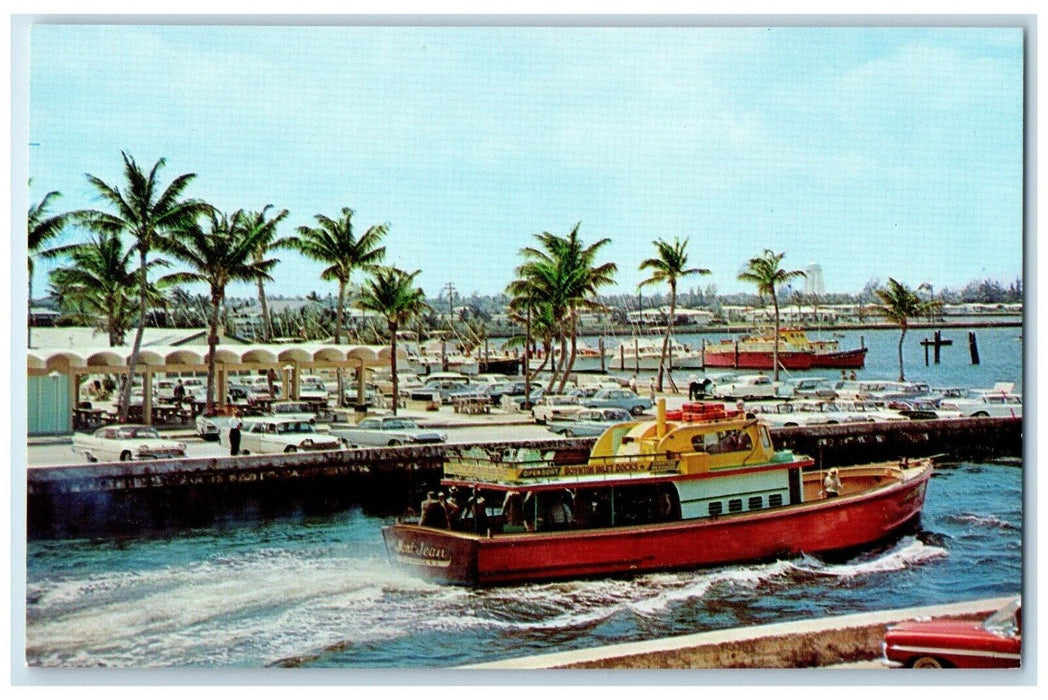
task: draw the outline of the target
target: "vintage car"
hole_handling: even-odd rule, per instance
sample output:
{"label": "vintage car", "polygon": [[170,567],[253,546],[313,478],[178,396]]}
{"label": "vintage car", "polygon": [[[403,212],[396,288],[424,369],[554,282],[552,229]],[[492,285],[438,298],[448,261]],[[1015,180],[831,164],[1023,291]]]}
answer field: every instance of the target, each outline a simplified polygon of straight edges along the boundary
{"label": "vintage car", "polygon": [[413,419],[395,416],[375,416],[365,418],[353,427],[331,429],[331,434],[341,439],[349,446],[388,446],[441,443],[446,442],[447,434],[434,430],[420,428]]}
{"label": "vintage car", "polygon": [[228,429],[235,418],[229,415],[209,415],[202,413],[195,418],[195,425],[197,434],[206,441],[217,441],[219,440],[222,429]]}
{"label": "vintage car", "polygon": [[323,380],[319,377],[311,375],[301,377],[298,393],[299,399],[305,401],[312,403],[327,404],[329,397],[329,392],[327,387]]}
{"label": "vintage car", "polygon": [[715,398],[739,398],[747,400],[786,398],[792,398],[792,390],[787,389],[781,384],[776,384],[768,375],[759,374],[755,375],[742,375],[729,378],[722,378],[715,381],[712,392]]}
{"label": "vintage car", "polygon": [[301,400],[299,401],[281,401],[275,402],[270,405],[268,413],[270,417],[286,419],[303,420],[316,424],[317,420],[317,415],[312,405],[308,401]]}
{"label": "vintage car", "polygon": [[919,668],[1013,668],[1021,666],[1021,598],[1016,598],[981,622],[935,619],[905,622],[890,626],[885,633],[882,650],[884,664],[894,667]]}
{"label": "vintage car", "polygon": [[182,458],[186,456],[186,443],[165,439],[152,426],[132,424],[102,426],[90,435],[79,433],[73,435],[73,452],[83,456],[88,462],[109,461],[118,461]]}
{"label": "vintage car", "polygon": [[[240,450],[240,454],[255,454],[292,453],[302,451],[336,450],[344,447],[341,439],[327,433],[319,433],[310,421],[275,418],[250,418],[242,420]],[[225,427],[220,430],[220,443],[229,448],[229,439],[230,427]]]}
{"label": "vintage car", "polygon": [[628,411],[634,415],[640,415],[653,406],[650,399],[641,397],[631,390],[611,387],[602,389],[589,398],[581,400],[584,407],[591,408],[620,408]]}
{"label": "vintage car", "polygon": [[543,424],[552,420],[570,419],[582,409],[580,397],[571,395],[546,395],[539,399],[532,409],[532,416],[536,423]]}
{"label": "vintage car", "polygon": [[628,410],[617,408],[582,409],[570,419],[550,422],[546,428],[550,431],[568,437],[585,437],[602,435],[610,426],[634,420]]}

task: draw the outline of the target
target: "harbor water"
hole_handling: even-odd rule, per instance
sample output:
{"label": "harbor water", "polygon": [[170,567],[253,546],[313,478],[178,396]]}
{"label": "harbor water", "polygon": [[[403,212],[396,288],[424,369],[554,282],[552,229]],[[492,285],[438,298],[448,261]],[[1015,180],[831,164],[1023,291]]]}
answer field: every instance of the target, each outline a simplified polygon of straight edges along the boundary
{"label": "harbor water", "polygon": [[[809,557],[692,571],[477,590],[433,585],[397,572],[387,562],[380,529],[392,519],[354,509],[320,516],[233,523],[206,529],[173,531],[162,536],[30,541],[27,546],[26,661],[38,667],[268,667],[399,668],[444,667],[741,626],[1009,595],[1022,590],[1024,473],[1018,460],[1000,462],[942,462],[931,480],[920,530],[843,561]],[[968,364],[966,335],[961,330],[939,366],[923,367],[923,348],[907,349],[907,377],[940,386],[988,387],[998,381],[1022,382],[1020,329],[978,330],[982,364]],[[863,332],[870,354],[862,378],[895,378],[897,332]],[[847,333],[840,343],[846,348],[858,343],[858,333]],[[930,332],[911,331],[906,340],[916,343]]]}

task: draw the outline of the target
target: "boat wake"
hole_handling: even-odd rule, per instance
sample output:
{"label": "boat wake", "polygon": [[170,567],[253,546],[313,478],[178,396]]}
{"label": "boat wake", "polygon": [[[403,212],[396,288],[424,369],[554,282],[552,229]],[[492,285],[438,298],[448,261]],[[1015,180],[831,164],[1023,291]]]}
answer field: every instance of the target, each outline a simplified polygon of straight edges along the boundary
{"label": "boat wake", "polygon": [[993,515],[980,515],[972,513],[961,513],[957,514],[948,514],[943,516],[943,520],[954,524],[984,528],[1008,530],[1020,530],[1021,528]]}

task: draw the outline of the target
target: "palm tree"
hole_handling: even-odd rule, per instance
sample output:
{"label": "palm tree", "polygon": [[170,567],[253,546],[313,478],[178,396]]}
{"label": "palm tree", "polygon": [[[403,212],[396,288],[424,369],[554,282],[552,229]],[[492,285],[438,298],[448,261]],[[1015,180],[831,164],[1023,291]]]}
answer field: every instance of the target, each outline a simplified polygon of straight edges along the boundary
{"label": "palm tree", "polygon": [[192,199],[182,199],[183,193],[195,176],[191,173],[179,175],[164,189],[158,181],[159,170],[167,163],[164,158],[159,159],[148,173],[144,172],[130,155],[121,151],[124,164],[125,190],[110,185],[89,173],[88,179],[102,197],[115,211],[87,210],[76,213],[77,218],[91,229],[101,233],[127,233],[134,239],[134,247],[139,254],[138,279],[139,303],[138,308],[139,318],[128,369],[128,378],[120,394],[118,406],[120,422],[126,421],[131,390],[137,365],[148,312],[148,257],[171,234],[181,231],[194,224],[197,216],[209,208],[204,202]]}
{"label": "palm tree", "polygon": [[225,299],[226,286],[231,282],[250,282],[260,279],[271,279],[268,273],[276,263],[275,259],[256,261],[255,255],[260,239],[266,235],[261,229],[245,227],[243,214],[240,210],[230,216],[212,210],[208,213],[208,230],[198,226],[189,227],[165,242],[165,249],[190,267],[189,271],[179,273],[173,276],[178,283],[203,283],[209,286],[211,309],[208,340],[208,370],[206,407],[209,412],[213,410],[215,401],[215,369],[220,311]]}
{"label": "palm tree", "polygon": [[905,381],[903,359],[903,343],[908,327],[908,318],[913,317],[919,317],[937,308],[941,303],[933,300],[922,300],[915,292],[893,278],[889,278],[887,288],[876,288],[875,293],[882,303],[876,307],[876,311],[898,325],[901,330],[900,338],[898,344],[899,382]]}
{"label": "palm tree", "polygon": [[397,369],[397,331],[400,326],[409,322],[412,317],[425,312],[430,307],[426,304],[424,292],[413,285],[419,270],[409,273],[394,267],[373,267],[372,277],[364,284],[357,306],[362,309],[375,312],[385,317],[390,337],[390,367],[393,397],[393,415],[397,414],[399,399],[399,389]]}
{"label": "palm tree", "polygon": [[[64,248],[70,259],[70,265],[53,270],[50,275],[51,286],[55,293],[64,319],[85,325],[93,325],[106,332],[110,346],[123,345],[125,333],[130,329],[130,321],[139,311],[137,270],[134,269],[134,248],[125,248],[118,235],[102,233],[92,237],[88,242]],[[161,277],[147,293],[150,304],[161,304],[163,300],[161,289],[169,280]],[[151,266],[158,267],[167,264],[161,260],[150,260]]]}
{"label": "palm tree", "polygon": [[771,297],[774,309],[774,331],[773,358],[774,380],[778,382],[779,376],[778,352],[780,340],[780,325],[779,306],[776,291],[776,285],[782,285],[792,279],[806,276],[804,272],[799,270],[786,271],[779,267],[785,253],[776,253],[766,248],[762,255],[750,259],[746,269],[738,274],[738,280],[756,283],[760,296],[767,295]]}
{"label": "palm tree", "polygon": [[31,348],[31,321],[33,290],[34,256],[38,255],[45,257],[53,257],[54,253],[43,249],[45,244],[58,237],[71,218],[69,213],[65,213],[49,216],[48,210],[55,199],[61,197],[61,193],[57,191],[51,191],[36,205],[30,206],[27,219],[28,276],[27,325],[27,345]]}
{"label": "palm tree", "polygon": [[341,333],[344,326],[344,312],[346,291],[353,271],[359,268],[367,269],[378,264],[384,257],[386,247],[380,247],[379,243],[388,231],[388,224],[373,225],[359,238],[354,236],[352,218],[355,211],[345,206],[337,220],[320,214],[315,215],[318,227],[302,226],[298,228],[299,237],[288,239],[287,246],[297,250],[307,257],[327,265],[320,275],[325,280],[335,280],[339,283],[338,303],[334,336],[335,344],[341,344]]}
{"label": "palm tree", "polygon": [[[561,348],[561,366],[554,369],[548,389],[551,391],[559,373],[561,382],[557,391],[562,391],[573,366],[577,350],[578,312],[580,308],[605,308],[595,300],[598,287],[613,283],[617,267],[615,263],[596,264],[597,253],[611,240],[604,238],[589,246],[584,246],[578,234],[581,223],[577,223],[568,235],[563,237],[546,232],[535,236],[543,249],[529,247],[520,250],[525,261],[517,270],[518,278],[525,279],[532,288],[531,294],[549,304],[555,318],[562,319],[562,324],[558,332]],[[570,355],[567,347],[570,338]]]}
{"label": "palm tree", "polygon": [[[284,209],[271,218],[267,219],[267,212],[273,205],[267,205],[259,212],[248,212],[243,215],[245,227],[252,230],[256,229],[260,231],[259,244],[253,254],[253,260],[257,263],[263,262],[269,249],[289,248],[289,238],[276,238],[276,226],[288,216],[288,210]],[[269,313],[265,291],[264,281],[261,277],[257,279],[258,295],[262,319],[262,338],[264,342],[269,342],[273,336],[272,321]]]}
{"label": "palm tree", "polygon": [[[710,275],[711,270],[703,268],[687,268],[688,257],[686,251],[688,238],[682,242],[675,238],[672,244],[660,239],[654,242],[659,256],[645,260],[639,264],[639,270],[652,269],[652,276],[638,284],[638,288],[650,284],[668,282],[670,290],[670,309],[663,341],[657,379],[657,390],[661,392],[663,388],[663,378],[676,307],[678,279],[691,275]],[[671,386],[673,381],[670,375]]]}

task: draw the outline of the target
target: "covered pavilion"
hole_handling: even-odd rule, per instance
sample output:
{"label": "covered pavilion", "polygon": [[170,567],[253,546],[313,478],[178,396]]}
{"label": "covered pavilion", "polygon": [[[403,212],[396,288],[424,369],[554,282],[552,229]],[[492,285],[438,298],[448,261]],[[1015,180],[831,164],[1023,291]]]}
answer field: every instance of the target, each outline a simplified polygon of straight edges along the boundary
{"label": "covered pavilion", "polygon": [[[225,407],[228,380],[234,373],[246,371],[255,372],[273,370],[284,382],[284,395],[294,399],[298,398],[301,373],[319,370],[356,370],[358,404],[363,403],[366,389],[366,368],[390,365],[390,348],[386,346],[364,345],[339,345],[307,342],[295,344],[218,345],[215,355],[216,386],[215,399],[217,407]],[[68,377],[68,405],[65,401],[59,402],[70,411],[69,425],[73,424],[73,413],[80,404],[80,385],[83,377],[91,375],[128,375],[131,347],[30,348],[27,352],[27,376],[32,377]],[[147,345],[140,349],[136,375],[142,377],[144,422],[152,423],[152,386],[157,374],[195,374],[208,372],[208,350],[206,346],[182,345]],[[398,348],[398,364],[406,361],[406,353]]]}

